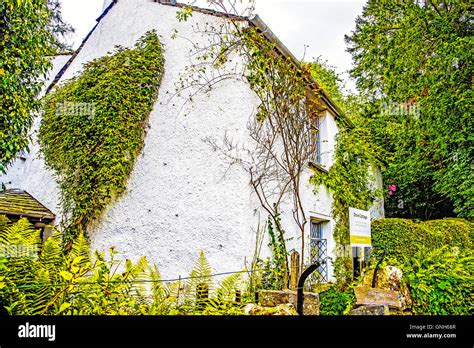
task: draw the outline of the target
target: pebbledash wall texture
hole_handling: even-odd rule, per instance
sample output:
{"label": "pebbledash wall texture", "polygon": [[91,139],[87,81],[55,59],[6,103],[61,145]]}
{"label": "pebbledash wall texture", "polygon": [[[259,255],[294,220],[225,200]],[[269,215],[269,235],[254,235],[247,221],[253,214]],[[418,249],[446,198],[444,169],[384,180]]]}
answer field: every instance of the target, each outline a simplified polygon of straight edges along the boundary
{"label": "pebbledash wall texture", "polygon": [[[182,74],[191,63],[192,42],[205,45],[208,38],[192,29],[197,23],[217,24],[226,18],[196,11],[186,22],[179,22],[176,18],[177,7],[144,0],[118,0],[110,7],[60,78],[59,83],[79,74],[84,63],[104,55],[118,45],[130,47],[147,31],[155,29],[165,49],[165,72],[158,99],[150,116],[144,147],[127,185],[127,193],[112,204],[90,234],[92,247],[105,250],[113,246],[120,252],[121,257],[135,259],[143,255],[156,264],[165,278],[188,274],[198,257],[200,250],[204,251],[215,272],[239,271],[250,264],[255,252],[257,227],[265,223],[265,215],[249,183],[248,174],[238,165],[229,166],[228,162],[206,142],[205,138],[222,139],[225,135],[243,144],[251,142],[247,126],[250,117],[254,117],[259,104],[258,99],[245,80],[225,80],[209,93],[196,95],[191,103],[185,104],[185,96],[170,99]],[[57,215],[58,226],[63,218],[60,207],[59,190],[52,172],[46,169],[36,141],[36,134],[40,120],[37,116],[33,128],[33,141],[26,159],[18,159],[9,169],[7,175],[0,178],[10,188],[19,188],[27,191]],[[322,237],[328,240],[328,257],[332,256],[334,245],[332,234],[335,223],[331,216],[332,197],[323,186],[316,195],[308,181],[312,171],[308,167],[302,189],[305,208],[313,220],[322,222]],[[332,165],[337,128],[334,115],[327,111],[321,123],[322,164],[327,168]],[[286,201],[282,206],[282,223],[287,233],[289,249],[300,249],[300,235],[291,215],[291,202]],[[68,55],[55,58],[47,86],[68,59]],[[375,202],[372,212],[372,218],[383,216],[383,202]],[[376,187],[382,187],[380,171],[374,170]],[[306,243],[307,249],[305,254],[309,256],[310,224],[307,224]],[[261,257],[271,255],[264,240]],[[332,279],[332,267],[329,261],[329,279]],[[176,29],[179,33],[178,38],[172,38]],[[112,2],[106,1],[104,8]]]}

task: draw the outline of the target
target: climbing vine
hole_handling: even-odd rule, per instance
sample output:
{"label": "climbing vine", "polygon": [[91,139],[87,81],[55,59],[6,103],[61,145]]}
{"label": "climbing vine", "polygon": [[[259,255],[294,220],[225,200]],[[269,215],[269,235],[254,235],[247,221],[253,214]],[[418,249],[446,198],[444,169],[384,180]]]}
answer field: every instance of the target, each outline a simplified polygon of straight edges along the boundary
{"label": "climbing vine", "polygon": [[333,194],[332,214],[336,222],[334,230],[334,237],[336,244],[334,267],[335,277],[343,288],[352,277],[352,261],[350,256],[349,233],[349,207],[367,210],[373,205],[376,200],[381,198],[381,192],[375,189],[372,175],[373,169],[383,165],[384,152],[374,144],[372,137],[360,115],[363,110],[361,101],[355,96],[344,96],[342,92],[343,86],[340,76],[320,57],[310,64],[313,77],[324,89],[332,99],[336,101],[346,115],[350,115],[350,123],[341,124],[341,119],[335,119],[339,124],[334,157],[334,163],[327,173],[316,170],[310,181],[315,185],[317,191],[320,185],[324,185]]}
{"label": "climbing vine", "polygon": [[64,235],[65,243],[70,243],[74,236],[86,231],[91,223],[97,220],[111,202],[125,191],[127,180],[131,173],[136,159],[142,148],[148,117],[157,98],[164,68],[163,48],[155,31],[150,31],[140,38],[133,48],[116,47],[115,51],[85,64],[83,72],[70,80],[45,97],[44,114],[39,133],[39,139],[47,166],[56,172],[61,191],[61,202],[68,219]]}
{"label": "climbing vine", "polygon": [[[343,108],[345,113],[351,115],[351,120],[341,117],[337,118],[339,129],[335,153],[335,162],[327,173],[316,167],[310,181],[317,189],[323,184],[333,195],[332,214],[336,222],[334,233],[336,245],[335,276],[343,286],[351,279],[352,267],[349,251],[349,224],[348,211],[350,207],[368,210],[381,195],[375,188],[371,170],[381,165],[382,152],[373,143],[370,132],[366,131],[359,119],[359,101],[355,98],[346,98],[342,95],[337,76],[331,69],[319,61],[297,67],[288,60],[274,55],[275,46],[265,38],[257,29],[247,29],[242,32],[243,41],[249,52],[248,72],[246,78],[262,102],[256,117],[257,122],[275,123],[276,132],[283,138],[283,154],[284,168],[290,173],[289,190],[290,196],[295,204],[292,214],[301,231],[301,258],[304,263],[305,224],[310,220],[306,215],[299,191],[303,171],[313,159],[317,146],[315,142],[317,130],[314,126],[315,119],[324,115],[325,107],[321,103],[318,89],[309,90],[310,74],[317,82],[321,81],[320,86]],[[275,139],[269,135],[259,138],[254,138],[257,142],[264,144],[265,152],[270,152],[273,159],[278,156],[277,152],[268,151],[268,139]],[[261,169],[268,175],[270,169],[265,167]],[[263,187],[260,194],[265,195]],[[280,179],[285,176],[274,176]],[[287,145],[284,140],[289,140]]]}
{"label": "climbing vine", "polygon": [[334,270],[336,279],[343,284],[351,277],[350,273],[352,269],[349,244],[349,206],[364,210],[368,210],[378,196],[378,194],[371,184],[373,179],[370,172],[370,166],[378,162],[376,155],[366,141],[365,131],[359,128],[345,129],[341,128],[338,133],[335,157],[335,162],[327,174],[316,171],[310,180],[317,190],[320,185],[324,185],[333,195],[332,214],[336,222],[333,235],[336,243]]}
{"label": "climbing vine", "polygon": [[279,232],[284,230],[281,227],[279,215],[275,219],[269,218],[268,221],[267,230],[269,238],[269,243],[268,245],[272,252],[272,257],[265,260],[258,259],[257,264],[258,268],[263,270],[259,284],[263,289],[280,290],[287,288],[288,276],[288,261],[287,261],[289,254],[287,250],[285,240],[283,240],[284,233]]}
{"label": "climbing vine", "polygon": [[[280,248],[286,248],[284,232],[279,222],[281,203],[290,199],[291,211],[284,212],[293,217],[299,231],[301,266],[305,264],[305,227],[310,220],[301,197],[302,175],[315,156],[317,144],[317,119],[325,114],[326,106],[321,102],[320,87],[330,92],[333,99],[344,103],[344,107],[355,107],[354,100],[346,101],[338,86],[331,86],[336,80],[333,75],[326,74],[320,86],[311,79],[322,76],[311,76],[314,71],[319,75],[327,71],[324,66],[309,64],[300,64],[289,57],[284,56],[275,42],[267,37],[268,33],[257,26],[243,24],[236,20],[216,25],[207,24],[204,28],[196,27],[195,30],[210,37],[208,46],[195,45],[196,61],[188,69],[178,88],[181,93],[185,89],[191,89],[190,100],[198,93],[210,91],[216,84],[227,79],[241,79],[246,81],[258,97],[260,104],[255,116],[249,121],[248,131],[256,146],[236,143],[226,136],[220,145],[215,139],[206,139],[213,149],[221,151],[229,160],[230,165],[241,164],[250,176],[250,183],[261,205],[268,214],[272,223],[269,236],[272,241],[277,233]],[[379,164],[375,149],[369,145],[369,135],[360,127],[351,127],[351,122],[339,117],[340,127],[335,163],[327,174],[315,169],[311,182],[316,186],[325,185],[334,195],[333,213],[337,223],[335,235],[339,255],[343,255],[344,246],[348,244],[348,206],[367,210],[377,195],[371,185],[369,166]],[[345,272],[349,267],[342,266],[344,259],[339,257],[336,263],[336,274]],[[242,66],[234,64],[235,56],[243,57],[245,62]],[[225,13],[225,8],[212,1],[208,1]],[[278,262],[281,258],[274,255],[274,261]],[[289,267],[286,262],[281,267]]]}
{"label": "climbing vine", "polygon": [[[281,241],[281,247],[285,247],[284,231],[280,222],[281,203],[289,198],[292,204],[289,212],[298,228],[300,242],[301,268],[305,260],[305,228],[309,220],[301,195],[302,175],[316,152],[317,142],[315,120],[320,117],[323,107],[318,97],[318,91],[308,89],[309,73],[308,67],[299,65],[279,53],[275,43],[271,41],[257,28],[247,28],[236,33],[243,46],[243,51],[247,58],[245,77],[258,97],[260,104],[254,119],[249,125],[250,136],[256,144],[248,170],[251,180],[251,184],[262,205],[274,222],[274,227]],[[220,53],[227,52],[225,45]],[[284,261],[288,254],[285,250]]]}
{"label": "climbing vine", "polygon": [[[316,151],[316,135],[315,120],[323,109],[317,90],[309,88],[310,72],[307,66],[303,66],[282,54],[276,43],[268,38],[266,32],[259,27],[232,20],[213,24],[206,23],[205,27],[196,26],[194,30],[209,37],[209,42],[203,45],[198,43],[194,44],[193,61],[186,70],[177,87],[177,93],[181,94],[186,90],[190,92],[189,100],[193,99],[196,94],[212,90],[216,84],[228,79],[245,81],[255,93],[259,101],[259,106],[254,114],[250,115],[247,127],[252,143],[239,143],[226,136],[222,139],[204,139],[214,150],[220,152],[230,165],[239,164],[248,173],[251,187],[261,206],[270,218],[276,238],[281,242],[280,247],[286,249],[284,231],[279,221],[280,210],[283,202],[288,202],[291,207],[283,213],[295,222],[299,236],[301,263],[304,263],[305,237],[305,228],[309,220],[303,204],[300,190],[302,186],[302,175]],[[288,271],[288,263],[285,257],[278,261],[283,269],[281,283],[284,284]]]}

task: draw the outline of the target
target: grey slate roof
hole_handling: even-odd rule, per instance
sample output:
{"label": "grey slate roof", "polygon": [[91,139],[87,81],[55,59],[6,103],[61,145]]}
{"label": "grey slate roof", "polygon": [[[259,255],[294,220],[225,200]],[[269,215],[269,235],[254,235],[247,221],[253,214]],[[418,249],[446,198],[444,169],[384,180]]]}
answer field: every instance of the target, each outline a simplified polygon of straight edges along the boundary
{"label": "grey slate roof", "polygon": [[35,219],[51,221],[55,219],[55,215],[48,209],[26,191],[18,189],[8,189],[0,192],[0,214],[11,215],[21,217],[33,218]]}

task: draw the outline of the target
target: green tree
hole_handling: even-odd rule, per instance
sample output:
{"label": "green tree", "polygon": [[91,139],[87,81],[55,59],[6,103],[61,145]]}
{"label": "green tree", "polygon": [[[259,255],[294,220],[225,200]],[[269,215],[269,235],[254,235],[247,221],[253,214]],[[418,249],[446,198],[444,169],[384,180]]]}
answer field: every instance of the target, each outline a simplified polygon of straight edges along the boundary
{"label": "green tree", "polygon": [[317,81],[320,86],[343,111],[347,111],[346,109],[347,107],[346,98],[343,93],[344,88],[342,79],[336,71],[334,67],[329,65],[329,63],[320,56],[315,59],[315,61],[308,63],[310,66],[311,76]]}
{"label": "green tree", "polygon": [[57,51],[67,47],[61,40],[62,36],[72,31],[71,27],[63,22],[61,18],[61,8],[58,0],[1,0],[0,5],[0,144],[0,171],[5,172],[6,167],[18,152],[27,148],[28,142],[28,130],[32,121],[32,113],[38,110],[39,104],[37,98],[42,86],[41,80],[50,67],[50,59]]}
{"label": "green tree", "polygon": [[367,102],[362,113],[374,135],[374,139],[390,154],[384,176],[385,183],[397,185],[397,189],[387,200],[387,214],[391,216],[429,218],[457,215],[471,218],[474,213],[473,151],[472,88],[472,63],[473,58],[472,19],[467,1],[411,1],[369,0],[356,23],[356,29],[346,40],[355,65],[352,74],[362,95]]}

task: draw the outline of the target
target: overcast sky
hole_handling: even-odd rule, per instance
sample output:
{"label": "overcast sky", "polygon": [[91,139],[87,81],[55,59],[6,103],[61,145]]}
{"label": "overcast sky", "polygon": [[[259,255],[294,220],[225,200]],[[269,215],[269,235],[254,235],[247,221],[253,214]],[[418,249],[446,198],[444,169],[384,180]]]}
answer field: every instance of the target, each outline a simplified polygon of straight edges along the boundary
{"label": "overcast sky", "polygon": [[[302,59],[305,51],[305,45],[309,46],[306,51],[305,60],[310,60],[314,57],[321,56],[340,73],[347,79],[346,71],[351,68],[351,55],[345,51],[344,35],[350,33],[355,27],[355,18],[361,14],[365,0],[257,0],[256,12],[298,59]],[[96,19],[102,11],[103,0],[61,0],[63,9],[63,18],[77,30],[71,37],[74,49],[78,47],[82,40],[93,27]],[[354,84],[349,81],[347,87],[353,90]]]}

